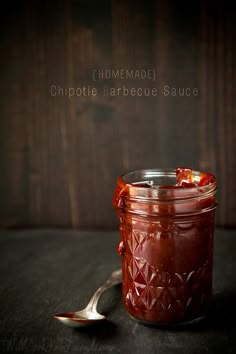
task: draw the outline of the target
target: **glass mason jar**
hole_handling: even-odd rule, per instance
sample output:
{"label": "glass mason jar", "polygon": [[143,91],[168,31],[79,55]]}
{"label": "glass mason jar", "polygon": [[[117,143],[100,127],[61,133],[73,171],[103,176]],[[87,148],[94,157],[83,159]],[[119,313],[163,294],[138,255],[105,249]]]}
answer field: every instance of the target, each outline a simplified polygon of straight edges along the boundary
{"label": "glass mason jar", "polygon": [[194,323],[205,317],[212,295],[213,236],[214,232],[214,216],[217,203],[215,198],[216,188],[216,178],[210,174],[192,171],[193,182],[197,184],[190,188],[181,188],[176,186],[176,174],[174,169],[151,169],[135,171],[119,177],[113,200],[120,222],[120,233],[121,239],[117,249],[122,257],[122,291],[124,304],[130,316],[142,324],[157,325],[173,325]]}

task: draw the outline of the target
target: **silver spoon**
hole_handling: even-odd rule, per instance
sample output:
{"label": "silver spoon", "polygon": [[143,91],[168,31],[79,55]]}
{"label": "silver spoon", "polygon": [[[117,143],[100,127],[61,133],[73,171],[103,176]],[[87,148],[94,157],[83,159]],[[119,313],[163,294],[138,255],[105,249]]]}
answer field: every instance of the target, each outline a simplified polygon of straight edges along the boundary
{"label": "silver spoon", "polygon": [[86,326],[97,323],[99,321],[105,320],[106,318],[105,316],[98,313],[97,308],[98,301],[103,293],[108,289],[113,286],[122,282],[122,270],[118,269],[112,273],[110,277],[103,285],[99,287],[91,298],[86,308],[80,311],[63,313],[58,314],[53,317],[57,319],[66,325],[70,327],[79,327]]}

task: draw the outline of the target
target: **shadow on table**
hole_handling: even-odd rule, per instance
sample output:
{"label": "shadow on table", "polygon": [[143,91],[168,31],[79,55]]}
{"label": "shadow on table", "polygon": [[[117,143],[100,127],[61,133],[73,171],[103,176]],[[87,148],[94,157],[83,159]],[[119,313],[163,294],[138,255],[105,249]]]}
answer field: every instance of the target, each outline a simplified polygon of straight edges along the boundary
{"label": "shadow on table", "polygon": [[220,331],[224,330],[226,331],[234,327],[235,327],[236,313],[235,298],[236,300],[236,290],[233,290],[232,292],[217,294],[213,297],[213,301],[210,309],[206,319],[191,328],[191,330],[210,330],[212,329],[216,331]]}
{"label": "shadow on table", "polygon": [[[178,331],[186,330],[195,332],[211,330],[218,331],[228,331],[235,326],[236,316],[236,308],[235,304],[236,294],[236,289],[226,293],[216,294],[213,298],[212,305],[206,318],[197,324],[177,327],[168,327],[169,330]],[[118,332],[119,332],[120,322],[115,323],[109,320],[109,318],[105,321],[97,325],[89,327],[79,328],[78,333],[83,336],[89,336],[93,335],[98,338],[103,338],[104,334],[108,337],[112,338],[117,336]],[[116,308],[121,307],[122,303],[121,292],[121,286],[116,286],[118,287],[114,287],[110,294],[109,299],[112,301],[107,301],[105,297],[100,307],[104,310],[100,313],[110,316],[109,313],[115,312]],[[158,328],[164,330],[164,328]],[[74,332],[77,332],[76,328]]]}

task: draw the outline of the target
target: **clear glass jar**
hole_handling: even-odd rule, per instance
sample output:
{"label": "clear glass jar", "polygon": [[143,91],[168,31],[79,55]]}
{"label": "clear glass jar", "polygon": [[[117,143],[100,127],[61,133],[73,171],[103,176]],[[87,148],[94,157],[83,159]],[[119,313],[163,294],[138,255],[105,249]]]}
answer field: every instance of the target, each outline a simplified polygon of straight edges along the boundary
{"label": "clear glass jar", "polygon": [[[212,293],[213,236],[214,232],[214,217],[216,205],[216,178],[210,174],[192,171],[193,181],[198,186],[189,188],[182,188],[176,187],[176,174],[174,169],[153,169],[135,171],[119,177],[113,200],[113,204],[117,211],[120,222],[120,233],[121,239],[117,250],[122,255],[122,289],[124,304],[130,316],[142,324],[159,325],[171,325],[193,323],[201,319],[205,316],[211,301]],[[205,182],[201,186],[200,180]]]}

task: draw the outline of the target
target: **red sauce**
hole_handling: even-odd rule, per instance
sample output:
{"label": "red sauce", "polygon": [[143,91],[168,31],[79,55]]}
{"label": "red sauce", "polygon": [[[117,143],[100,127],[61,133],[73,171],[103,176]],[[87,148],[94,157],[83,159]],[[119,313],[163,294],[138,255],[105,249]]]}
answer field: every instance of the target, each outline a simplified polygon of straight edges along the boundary
{"label": "red sauce", "polygon": [[[202,173],[198,182],[194,182],[191,169],[178,168],[176,172],[176,185],[165,185],[157,187],[162,191],[170,193],[169,199],[164,204],[160,196],[158,201],[143,202],[138,196],[137,188],[141,187],[145,197],[154,191],[153,186],[141,183],[125,183],[122,178],[118,178],[118,183],[113,200],[113,204],[117,210],[121,225],[121,241],[118,247],[118,251],[122,256],[123,298],[127,311],[131,316],[144,323],[167,324],[190,321],[204,316],[211,301],[212,291],[212,276],[213,246],[214,214],[216,203],[214,195],[204,197],[201,188],[213,182],[214,176],[207,173]],[[170,198],[178,190],[185,192],[188,188],[195,188],[198,198],[187,198],[178,203]]]}

